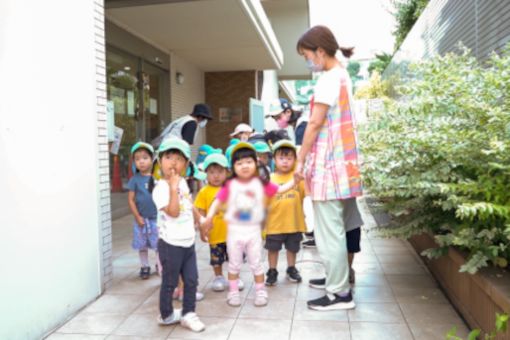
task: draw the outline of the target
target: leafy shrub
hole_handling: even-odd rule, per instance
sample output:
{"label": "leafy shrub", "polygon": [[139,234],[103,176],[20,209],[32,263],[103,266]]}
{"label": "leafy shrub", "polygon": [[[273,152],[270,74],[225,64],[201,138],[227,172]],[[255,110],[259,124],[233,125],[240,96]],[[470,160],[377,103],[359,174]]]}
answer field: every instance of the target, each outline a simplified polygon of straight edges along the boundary
{"label": "leafy shrub", "polygon": [[404,85],[399,88],[402,97],[374,121],[360,131],[361,145],[365,159],[364,172],[365,182],[370,192],[385,202],[384,207],[393,216],[393,222],[383,231],[388,235],[406,237],[426,231],[435,234],[435,238],[440,247],[425,252],[430,257],[441,256],[449,246],[455,246],[468,253],[468,260],[461,270],[473,273],[490,262],[505,268],[510,258],[510,47],[500,56],[493,54],[485,65],[481,65],[465,48],[464,53],[433,58],[410,66],[410,77]]}
{"label": "leafy shrub", "polygon": [[388,86],[387,82],[381,79],[381,75],[378,71],[374,71],[371,76],[369,81],[367,84],[356,89],[355,96],[356,99],[373,99],[377,98],[386,99],[388,95]]}
{"label": "leafy shrub", "polygon": [[405,39],[407,35],[412,28],[427,5],[430,0],[393,0],[392,2],[394,9],[393,15],[395,18],[396,24],[396,28],[393,34],[395,38],[395,51],[397,51]]}

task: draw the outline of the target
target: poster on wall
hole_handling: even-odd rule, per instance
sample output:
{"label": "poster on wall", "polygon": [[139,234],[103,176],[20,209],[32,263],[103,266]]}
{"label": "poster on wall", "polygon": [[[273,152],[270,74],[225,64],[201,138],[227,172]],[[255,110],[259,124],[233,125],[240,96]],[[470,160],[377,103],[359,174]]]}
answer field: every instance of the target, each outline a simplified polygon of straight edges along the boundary
{"label": "poster on wall", "polygon": [[134,116],[135,114],[135,96],[133,91],[127,91],[127,114],[130,116]]}
{"label": "poster on wall", "polygon": [[116,126],[114,128],[114,139],[110,149],[110,152],[115,155],[117,155],[118,154],[121,143],[124,130],[123,129]]}
{"label": "poster on wall", "polygon": [[230,122],[230,117],[231,111],[230,113],[230,108],[220,108],[219,111],[219,122],[224,122],[222,123]]}
{"label": "poster on wall", "polygon": [[242,115],[243,111],[242,108],[236,108],[224,107],[219,109],[219,121],[224,123],[228,122],[237,123],[241,123],[242,121]]}
{"label": "poster on wall", "polygon": [[157,99],[153,98],[150,98],[149,101],[149,111],[151,114],[155,114],[159,113],[157,111],[158,104]]}
{"label": "poster on wall", "polygon": [[113,143],[114,139],[114,127],[115,121],[114,123],[115,118],[114,111],[114,103],[112,100],[108,100],[110,101],[107,101],[107,129],[108,141]]}

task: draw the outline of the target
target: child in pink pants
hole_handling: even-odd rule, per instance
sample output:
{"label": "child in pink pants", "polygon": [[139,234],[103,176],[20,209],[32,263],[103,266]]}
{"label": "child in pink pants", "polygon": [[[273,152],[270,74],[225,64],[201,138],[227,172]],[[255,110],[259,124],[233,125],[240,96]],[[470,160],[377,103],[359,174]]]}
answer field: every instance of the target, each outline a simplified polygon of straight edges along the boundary
{"label": "child in pink pants", "polygon": [[257,157],[255,149],[250,143],[240,142],[232,149],[231,166],[233,173],[232,177],[220,190],[215,200],[212,204],[202,227],[207,234],[212,226],[212,219],[221,203],[226,203],[226,212],[224,217],[228,224],[227,239],[227,250],[229,258],[228,276],[229,282],[229,291],[227,303],[232,306],[241,306],[241,300],[238,285],[239,274],[243,260],[243,252],[246,255],[255,280],[256,293],[254,302],[255,306],[267,306],[268,297],[264,282],[264,275],[261,256],[262,246],[261,229],[265,214],[265,202],[267,198],[289,190],[295,185],[293,180],[280,186],[270,182],[263,182],[258,176]]}

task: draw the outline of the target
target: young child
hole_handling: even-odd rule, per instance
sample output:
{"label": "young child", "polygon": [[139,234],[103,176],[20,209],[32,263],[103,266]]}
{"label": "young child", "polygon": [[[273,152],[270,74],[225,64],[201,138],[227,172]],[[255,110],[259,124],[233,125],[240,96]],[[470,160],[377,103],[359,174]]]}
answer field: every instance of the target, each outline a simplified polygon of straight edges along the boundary
{"label": "young child", "polygon": [[238,284],[239,273],[243,262],[243,253],[246,253],[249,264],[254,276],[256,293],[254,302],[255,306],[266,306],[268,297],[264,284],[264,275],[261,257],[262,244],[261,231],[261,224],[264,219],[265,199],[278,193],[290,190],[294,185],[294,180],[279,187],[272,182],[264,182],[258,177],[257,158],[255,149],[250,143],[240,142],[232,150],[232,158],[231,165],[233,173],[231,177],[220,190],[211,206],[206,219],[202,222],[202,226],[206,232],[212,228],[212,220],[218,210],[220,203],[227,203],[225,218],[228,224],[227,239],[227,248],[229,259],[228,273],[229,285],[229,290],[227,303],[232,306],[241,306],[241,301]]}
{"label": "young child", "polygon": [[[305,232],[305,217],[303,211],[303,200],[305,196],[305,192],[304,183],[302,182],[293,189],[283,194],[276,195],[270,202],[268,212],[268,217],[266,223],[266,240],[265,247],[268,251],[269,269],[266,275],[266,286],[272,286],[276,284],[278,276],[277,265],[279,252],[284,244],[285,245],[287,260],[287,278],[293,282],[301,282],[302,278],[295,266],[296,262],[296,256],[300,249],[300,245],[302,238],[302,233]],[[273,145],[273,150],[275,165],[275,172],[271,176],[271,181],[277,184],[282,184],[287,182],[293,178],[296,159],[296,147],[290,140],[281,140]]]}
{"label": "young child", "polygon": [[253,128],[247,124],[243,123],[241,123],[236,126],[235,131],[230,134],[231,139],[232,138],[236,138],[240,140],[241,141],[247,142],[249,138],[253,132]]}
{"label": "young child", "polygon": [[[129,180],[128,185],[129,190],[128,197],[128,203],[131,211],[134,217],[132,247],[139,252],[141,267],[139,275],[141,279],[148,279],[150,275],[151,269],[149,263],[148,247],[156,252],[156,259],[158,259],[157,252],[158,232],[156,220],[157,214],[157,210],[152,199],[151,193],[154,186],[154,180],[151,174],[152,170],[154,149],[149,143],[139,142],[132,146],[131,153],[136,169],[135,175]],[[158,264],[156,264],[156,272],[158,272]]]}
{"label": "young child", "polygon": [[[258,161],[259,169],[259,176],[264,176],[268,178],[263,180],[269,181],[272,170],[271,150],[268,144],[264,142],[259,141],[259,142],[252,143],[256,151]],[[261,166],[264,169],[260,169]]]}
{"label": "young child", "polygon": [[[196,295],[198,280],[197,262],[194,244],[195,240],[195,234],[193,206],[189,188],[184,177],[191,155],[190,147],[184,140],[171,137],[164,141],[158,149],[158,159],[162,175],[162,179],[157,184],[153,192],[153,197],[158,213],[159,238],[158,247],[162,269],[162,277],[159,306],[160,312],[158,322],[163,325],[170,325],[180,321],[181,325],[196,332],[202,331],[206,328],[195,313]],[[171,296],[178,284],[179,276],[182,276],[184,284],[183,310],[173,309]]]}
{"label": "young child", "polygon": [[[227,236],[227,227],[223,217],[223,213],[221,210],[213,219],[213,226],[207,235],[201,230],[201,238],[204,242],[208,242],[210,246],[210,263],[213,268],[215,276],[212,285],[213,290],[219,292],[224,291],[228,286],[228,282],[224,276],[222,266],[224,262],[228,261],[226,240]],[[201,215],[207,215],[208,211],[218,192],[223,185],[227,177],[228,171],[228,162],[226,157],[222,154],[212,154],[207,156],[203,163],[203,168],[207,174],[207,180],[208,184],[200,190],[195,200],[195,206]],[[242,281],[239,281],[239,288],[243,287]]]}

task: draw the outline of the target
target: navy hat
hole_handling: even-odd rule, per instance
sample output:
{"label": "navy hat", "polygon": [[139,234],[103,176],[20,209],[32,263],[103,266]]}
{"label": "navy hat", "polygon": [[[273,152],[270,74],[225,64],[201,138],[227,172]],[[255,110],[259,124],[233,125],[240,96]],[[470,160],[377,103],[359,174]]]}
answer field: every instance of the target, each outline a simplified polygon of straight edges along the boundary
{"label": "navy hat", "polygon": [[211,115],[209,107],[205,104],[196,104],[194,107],[192,112],[191,115],[195,117],[202,117],[211,120],[213,119],[212,115]]}
{"label": "navy hat", "polygon": [[292,109],[291,105],[287,99],[281,98],[280,99],[279,98],[280,102],[283,112],[284,111],[288,109]]}

